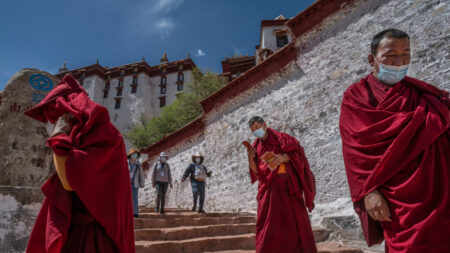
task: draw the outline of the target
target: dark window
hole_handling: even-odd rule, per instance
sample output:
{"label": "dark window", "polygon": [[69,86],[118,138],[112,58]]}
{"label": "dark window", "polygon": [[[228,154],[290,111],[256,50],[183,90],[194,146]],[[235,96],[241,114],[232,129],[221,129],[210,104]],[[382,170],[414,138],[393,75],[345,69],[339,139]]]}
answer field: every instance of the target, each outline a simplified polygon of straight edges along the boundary
{"label": "dark window", "polygon": [[81,79],[80,81],[79,79],[79,83],[82,87],[83,86],[83,82],[84,84],[83,79]]}
{"label": "dark window", "polygon": [[160,85],[161,83],[161,85],[165,85],[167,81],[166,78],[167,77],[161,77]]}
{"label": "dark window", "polygon": [[103,98],[108,98],[109,92],[109,90],[104,90]]}
{"label": "dark window", "polygon": [[121,87],[123,86],[123,79],[119,79],[119,81],[118,86]]}
{"label": "dark window", "polygon": [[166,104],[166,99],[167,98],[163,97],[158,98],[160,99],[160,107],[164,107]]}
{"label": "dark window", "polygon": [[181,72],[178,76],[178,81],[184,81],[184,74],[182,73]]}
{"label": "dark window", "polygon": [[137,84],[138,80],[138,78],[139,77],[135,76],[134,75],[132,84]]}
{"label": "dark window", "polygon": [[166,87],[164,86],[165,87],[161,87],[161,94],[166,94]]}
{"label": "dark window", "polygon": [[136,93],[137,91],[137,85],[132,85],[131,88],[132,88],[131,93]]}
{"label": "dark window", "polygon": [[109,89],[110,87],[110,83],[108,80],[105,84],[105,89]]}
{"label": "dark window", "polygon": [[119,99],[118,98],[115,102],[115,109],[119,109],[121,105],[121,100]]}
{"label": "dark window", "polygon": [[120,88],[118,89],[117,90],[117,96],[122,96],[122,89]]}
{"label": "dark window", "polygon": [[182,91],[184,87],[183,83],[179,83],[178,85],[177,83],[177,89],[178,91]]}
{"label": "dark window", "polygon": [[285,34],[281,34],[283,35],[278,35],[276,36],[277,42],[277,47],[279,48],[285,46],[287,43],[288,45],[288,36]]}

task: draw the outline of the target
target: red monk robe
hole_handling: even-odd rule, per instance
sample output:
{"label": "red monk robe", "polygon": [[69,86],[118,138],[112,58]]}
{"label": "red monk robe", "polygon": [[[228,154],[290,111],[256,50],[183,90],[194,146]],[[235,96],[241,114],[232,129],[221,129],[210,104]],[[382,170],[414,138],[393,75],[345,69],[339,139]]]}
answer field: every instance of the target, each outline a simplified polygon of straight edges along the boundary
{"label": "red monk robe", "polygon": [[89,99],[87,94],[72,76],[67,75],[61,81],[39,104],[24,114],[43,122],[49,121],[53,123],[64,113],[68,112],[75,118],[68,123],[72,126],[70,133],[58,135],[47,140],[47,144],[56,155],[67,157],[66,166],[66,174],[68,182],[74,191],[65,191],[56,173],[43,185],[42,190],[46,198],[43,204],[30,237],[26,252],[33,253],[50,252],[48,253],[71,252],[83,253],[96,252],[114,253],[112,252],[130,253],[135,252],[130,182],[125,148],[122,136],[116,128],[111,124],[107,110]]}
{"label": "red monk robe", "polygon": [[[257,138],[252,147],[256,149],[256,163],[258,167],[258,175],[255,175],[250,169],[250,174],[252,183],[259,179],[258,195],[257,196],[258,206],[256,230],[256,253],[312,253],[317,252],[314,238],[306,207],[311,211],[314,207],[315,187],[315,180],[310,168],[302,147],[296,139],[286,134],[267,128],[268,136],[265,142]],[[286,173],[279,174],[278,168],[272,171],[269,168],[260,158],[266,152],[272,152],[277,155],[287,153],[291,161],[285,164],[286,169]]]}
{"label": "red monk robe", "polygon": [[[391,253],[404,252],[449,253],[450,249],[450,138],[449,126],[450,118],[448,93],[408,76],[388,90],[371,73],[368,77],[353,85],[345,92],[341,108],[340,127],[343,144],[343,152],[351,195],[356,211],[359,215],[367,243],[371,245],[382,242],[384,236],[386,243],[386,251]],[[392,222],[379,222],[372,219],[364,209],[364,197],[374,189],[378,189],[386,199],[390,210]]]}

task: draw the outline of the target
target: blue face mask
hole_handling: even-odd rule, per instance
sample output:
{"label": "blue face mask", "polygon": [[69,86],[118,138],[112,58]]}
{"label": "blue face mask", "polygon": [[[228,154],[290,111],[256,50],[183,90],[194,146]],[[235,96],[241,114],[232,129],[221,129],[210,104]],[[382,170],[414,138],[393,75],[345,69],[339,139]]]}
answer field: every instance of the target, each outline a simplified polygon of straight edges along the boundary
{"label": "blue face mask", "polygon": [[263,128],[260,128],[252,132],[253,135],[258,138],[263,138],[265,136],[265,132]]}
{"label": "blue face mask", "polygon": [[384,83],[391,85],[392,85],[399,82],[406,76],[409,66],[409,65],[396,66],[381,64],[380,62],[379,67],[379,71],[377,75],[378,79]]}

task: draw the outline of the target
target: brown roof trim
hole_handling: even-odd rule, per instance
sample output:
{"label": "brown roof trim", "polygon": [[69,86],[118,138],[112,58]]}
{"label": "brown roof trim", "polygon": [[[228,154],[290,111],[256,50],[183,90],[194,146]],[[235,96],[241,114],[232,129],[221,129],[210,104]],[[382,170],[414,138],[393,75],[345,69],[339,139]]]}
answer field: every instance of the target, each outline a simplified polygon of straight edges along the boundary
{"label": "brown roof trim", "polygon": [[326,18],[335,12],[341,9],[346,5],[355,1],[353,0],[318,0],[306,9],[293,18],[286,22],[286,24],[291,30],[295,37],[297,37],[306,32],[310,30],[315,26],[320,23]]}
{"label": "brown roof trim", "polygon": [[146,153],[149,160],[160,153],[160,152],[168,150],[169,148],[190,137],[198,133],[202,132],[205,128],[204,118],[200,117],[187,125],[181,129],[163,138],[149,147],[148,148],[144,148],[139,151],[142,153]]}
{"label": "brown roof trim", "polygon": [[289,19],[280,19],[278,20],[262,20],[261,23],[261,27],[272,26],[284,26],[287,21],[289,21]]}
{"label": "brown roof trim", "polygon": [[292,42],[272,55],[259,64],[249,70],[226,85],[215,93],[200,102],[203,108],[204,114],[208,114],[213,108],[218,106],[235,97],[245,91],[257,85],[258,83],[272,74],[280,70],[290,62],[296,58],[297,54],[297,50]]}
{"label": "brown roof trim", "polygon": [[[124,65],[106,68],[98,64],[95,64],[71,70],[55,74],[57,77],[61,78],[70,72],[76,79],[80,79],[82,73],[85,73],[85,77],[91,76],[95,74],[104,79],[106,79],[106,74],[110,74],[110,78],[116,78],[121,76],[120,72],[123,68],[125,71],[125,75],[122,76],[127,76],[141,73],[145,73],[149,76],[152,77],[160,75],[161,73],[160,65],[151,66],[146,62],[137,62]],[[196,67],[196,65],[191,58],[187,58],[167,63],[166,66],[166,74],[174,73],[178,72],[178,65],[183,63],[183,71],[187,70],[191,70]],[[135,66],[139,69],[136,74],[133,70]]]}

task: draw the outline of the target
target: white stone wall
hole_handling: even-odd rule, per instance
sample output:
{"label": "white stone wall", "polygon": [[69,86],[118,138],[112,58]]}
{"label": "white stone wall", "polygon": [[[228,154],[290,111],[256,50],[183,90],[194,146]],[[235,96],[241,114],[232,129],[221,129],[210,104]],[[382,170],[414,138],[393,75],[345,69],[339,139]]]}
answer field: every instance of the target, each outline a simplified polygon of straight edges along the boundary
{"label": "white stone wall", "polygon": [[[296,137],[303,146],[317,181],[316,209],[312,213],[312,222],[319,222],[324,216],[354,215],[350,198],[341,150],[341,143],[338,126],[339,113],[342,96],[347,87],[368,74],[370,69],[367,59],[372,37],[381,30],[392,27],[404,30],[411,36],[412,60],[409,75],[433,84],[442,89],[450,90],[450,63],[448,55],[450,51],[449,37],[450,9],[448,2],[433,0],[359,0],[328,18],[319,26],[298,38],[295,43],[299,50],[297,60],[278,73],[268,78],[255,88],[242,94],[207,116],[207,127],[205,132],[180,144],[168,151],[171,156],[170,163],[175,181],[174,188],[168,191],[168,206],[175,207],[191,208],[191,194],[189,183],[180,184],[179,179],[190,161],[190,156],[198,150],[206,155],[205,165],[213,171],[213,176],[207,183],[206,210],[249,211],[256,211],[256,184],[252,186],[249,177],[245,151],[240,142],[246,139],[253,139],[247,125],[250,116],[259,115],[265,118],[269,126]],[[140,196],[140,204],[152,206],[155,193],[148,181]]]}
{"label": "white stone wall", "polygon": [[151,78],[151,82],[153,85],[152,101],[153,101],[152,107],[153,109],[152,111],[154,115],[159,115],[163,109],[160,106],[160,99],[158,98],[165,96],[166,98],[166,105],[171,104],[176,98],[177,94],[189,91],[188,84],[192,77],[192,71],[190,70],[183,71],[184,77],[184,86],[182,91],[178,91],[177,88],[178,72],[166,74],[166,94],[161,94],[161,86],[160,88],[161,76],[156,76]]}

